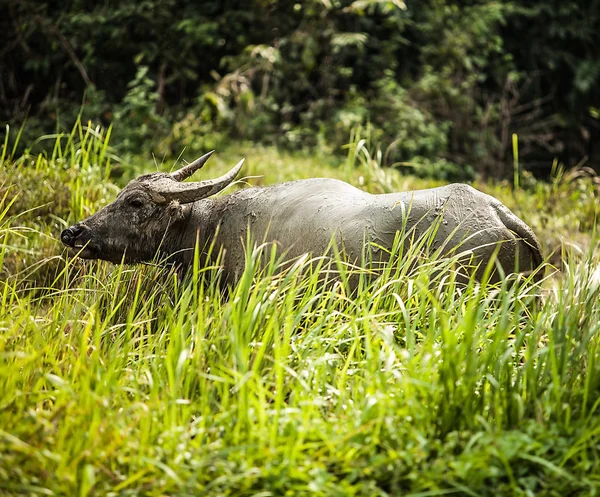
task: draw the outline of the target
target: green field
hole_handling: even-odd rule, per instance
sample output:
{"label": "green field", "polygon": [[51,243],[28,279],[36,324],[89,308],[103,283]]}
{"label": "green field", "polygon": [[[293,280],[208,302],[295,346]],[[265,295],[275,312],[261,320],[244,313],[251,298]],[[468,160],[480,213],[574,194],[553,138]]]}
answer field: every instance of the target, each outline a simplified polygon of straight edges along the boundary
{"label": "green field", "polygon": [[[176,165],[142,156],[122,162],[112,154],[106,130],[78,126],[44,155],[11,156],[11,146],[3,147],[0,179],[0,495],[113,496],[231,496],[524,495],[597,495],[600,488],[600,251],[595,231],[600,211],[598,178],[583,168],[567,171],[555,167],[549,183],[522,176],[520,185],[478,183],[473,185],[499,198],[537,232],[549,262],[544,281],[538,285],[527,279],[516,284],[455,286],[448,260],[431,258],[416,245],[375,279],[363,279],[357,294],[349,293],[345,271],[337,284],[323,285],[306,260],[282,272],[256,265],[259,249],[248,253],[247,269],[238,285],[223,296],[214,282],[218,268],[196,267],[187,280],[155,265],[121,266],[68,258],[57,237],[61,230],[109,202],[128,179],[139,173]],[[399,191],[435,185],[379,166],[382,157],[368,143],[357,139],[349,145],[347,159],[280,153],[276,149],[235,145],[219,151],[203,171],[207,178],[226,171],[245,155],[244,179],[232,188],[317,176],[337,177],[372,192]]]}

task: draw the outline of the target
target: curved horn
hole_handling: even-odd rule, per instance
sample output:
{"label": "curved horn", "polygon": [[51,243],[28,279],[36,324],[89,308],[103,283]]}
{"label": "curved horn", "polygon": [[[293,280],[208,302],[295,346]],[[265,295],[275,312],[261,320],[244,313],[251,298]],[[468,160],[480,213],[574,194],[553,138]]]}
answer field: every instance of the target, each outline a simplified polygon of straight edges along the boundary
{"label": "curved horn", "polygon": [[196,182],[181,183],[173,181],[169,178],[162,178],[154,182],[151,186],[153,190],[168,200],[176,200],[183,204],[197,201],[215,194],[227,187],[235,178],[241,169],[244,162],[243,158],[235,167],[225,174],[215,179]]}
{"label": "curved horn", "polygon": [[197,171],[203,167],[210,157],[214,152],[214,149],[206,154],[197,159],[191,163],[170,174],[173,179],[179,182],[183,181],[189,177]]}

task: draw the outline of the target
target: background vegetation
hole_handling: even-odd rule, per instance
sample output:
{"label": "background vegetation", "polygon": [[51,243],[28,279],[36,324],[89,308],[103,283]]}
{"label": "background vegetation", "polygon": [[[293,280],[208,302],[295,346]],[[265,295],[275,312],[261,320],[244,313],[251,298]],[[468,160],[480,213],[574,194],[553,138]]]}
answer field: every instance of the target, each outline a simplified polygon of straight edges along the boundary
{"label": "background vegetation", "polygon": [[114,143],[121,153],[151,151],[158,155],[178,155],[184,147],[206,150],[233,138],[300,149],[338,152],[354,126],[371,122],[373,138],[386,153],[384,164],[413,164],[417,173],[445,178],[470,178],[477,172],[499,178],[509,175],[512,153],[511,134],[519,134],[521,163],[546,177],[555,158],[570,167],[587,159],[592,167],[598,167],[600,135],[600,0],[507,1],[475,0],[308,0],[304,1],[154,0],[58,1],[0,0],[0,117],[14,126],[28,118],[26,144],[44,133],[70,130],[81,101],[85,100],[85,117],[118,124]]}

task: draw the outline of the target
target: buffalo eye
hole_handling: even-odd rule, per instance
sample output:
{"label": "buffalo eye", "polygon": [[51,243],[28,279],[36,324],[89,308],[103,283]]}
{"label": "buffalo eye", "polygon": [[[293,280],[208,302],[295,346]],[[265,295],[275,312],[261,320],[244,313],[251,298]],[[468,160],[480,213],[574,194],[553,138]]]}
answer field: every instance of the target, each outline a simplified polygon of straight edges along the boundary
{"label": "buffalo eye", "polygon": [[128,201],[129,205],[135,208],[139,208],[143,206],[143,202],[142,199],[138,198],[133,198]]}

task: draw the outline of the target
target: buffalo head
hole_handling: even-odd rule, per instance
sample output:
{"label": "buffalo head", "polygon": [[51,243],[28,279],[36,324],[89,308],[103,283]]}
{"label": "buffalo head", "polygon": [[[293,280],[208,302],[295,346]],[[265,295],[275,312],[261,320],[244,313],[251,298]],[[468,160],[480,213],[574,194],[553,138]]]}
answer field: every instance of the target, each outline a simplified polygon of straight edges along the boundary
{"label": "buffalo head", "polygon": [[206,163],[213,152],[209,152],[192,163],[172,173],[154,173],[141,176],[133,180],[122,190],[114,201],[88,218],[64,230],[61,234],[61,241],[80,257],[88,259],[101,259],[117,263],[123,262],[130,263],[149,261],[153,259],[165,243],[169,243],[168,238],[178,225],[184,222],[190,210],[189,204],[201,200],[219,192],[233,181],[242,167],[243,159],[231,170],[219,178],[197,182],[183,182]]}

